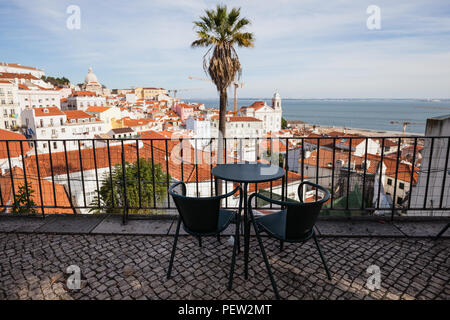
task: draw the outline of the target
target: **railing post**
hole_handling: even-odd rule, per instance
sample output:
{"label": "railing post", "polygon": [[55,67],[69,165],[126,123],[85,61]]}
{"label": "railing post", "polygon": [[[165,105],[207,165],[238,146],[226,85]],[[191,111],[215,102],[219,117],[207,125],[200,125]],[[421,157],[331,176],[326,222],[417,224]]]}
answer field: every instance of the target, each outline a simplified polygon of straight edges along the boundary
{"label": "railing post", "polygon": [[126,171],[125,156],[124,145],[123,140],[121,140],[122,154],[121,160],[122,162],[122,173],[123,193],[123,222],[124,226],[127,222],[128,214],[128,207],[127,192],[127,188]]}
{"label": "railing post", "polygon": [[394,219],[394,215],[396,210],[396,200],[397,194],[398,174],[399,166],[401,143],[401,138],[398,139],[396,164],[395,177],[394,186],[393,203],[392,208],[391,221],[395,220]]}

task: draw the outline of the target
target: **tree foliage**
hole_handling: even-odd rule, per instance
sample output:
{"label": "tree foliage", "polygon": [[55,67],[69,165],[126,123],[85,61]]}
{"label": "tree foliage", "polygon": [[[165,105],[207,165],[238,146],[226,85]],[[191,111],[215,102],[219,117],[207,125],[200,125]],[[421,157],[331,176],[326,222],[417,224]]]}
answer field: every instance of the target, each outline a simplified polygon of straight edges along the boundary
{"label": "tree foliage", "polygon": [[24,185],[19,186],[15,196],[15,201],[11,211],[14,213],[25,213],[29,214],[36,213],[35,207],[36,205],[32,197],[34,193],[34,191],[31,187],[30,183],[22,184]]}
{"label": "tree foliage", "polygon": [[60,77],[62,78],[56,77],[46,76],[42,76],[41,79],[46,82],[50,83],[55,86],[60,87],[65,86],[63,85],[67,85],[71,82],[65,77]]}
{"label": "tree foliage", "polygon": [[[216,10],[205,10],[205,15],[200,17],[200,21],[194,21],[194,28],[196,32],[197,38],[191,45],[193,47],[204,47],[208,48],[206,53],[203,58],[203,66],[204,70],[210,77],[213,83],[215,84],[220,96],[219,131],[222,137],[225,137],[225,121],[227,98],[227,89],[236,79],[240,77],[242,69],[235,47],[254,47],[254,34],[243,30],[250,24],[249,20],[240,16],[240,8],[233,8],[229,12],[226,5],[217,5]],[[223,141],[219,138],[218,151],[218,161],[222,161],[223,153]]]}
{"label": "tree foliage", "polygon": [[[141,207],[152,207],[156,203],[157,206],[163,203],[167,198],[167,181],[170,181],[170,177],[162,169],[161,164],[155,164],[153,168],[150,160],[139,158],[139,168],[137,163],[125,163],[126,193],[128,207],[139,207],[139,182],[140,180]],[[104,182],[99,191],[90,205],[93,206],[103,206],[116,208],[104,209],[109,213],[122,213],[124,202],[124,189],[122,165],[118,164],[112,168],[112,185],[110,176],[107,172],[103,178]],[[129,209],[129,213],[148,213],[150,210],[142,209]],[[91,210],[96,213],[104,212],[96,208]],[[153,173],[154,175],[154,185],[153,182]]]}
{"label": "tree foliage", "polygon": [[283,129],[287,129],[288,125],[287,126],[287,122],[282,116],[281,121],[281,128]]}

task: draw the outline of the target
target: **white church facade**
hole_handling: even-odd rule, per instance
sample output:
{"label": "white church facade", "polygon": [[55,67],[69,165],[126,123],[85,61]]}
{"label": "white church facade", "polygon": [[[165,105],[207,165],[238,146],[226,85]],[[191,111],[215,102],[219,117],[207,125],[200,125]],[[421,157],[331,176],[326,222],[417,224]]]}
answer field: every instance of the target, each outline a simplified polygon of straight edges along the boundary
{"label": "white church facade", "polygon": [[239,115],[245,117],[253,117],[263,122],[263,130],[265,133],[270,132],[277,132],[281,130],[281,123],[282,113],[281,98],[279,94],[275,93],[272,99],[272,106],[267,105],[264,101],[256,101],[251,105],[246,107],[242,107],[239,111]]}

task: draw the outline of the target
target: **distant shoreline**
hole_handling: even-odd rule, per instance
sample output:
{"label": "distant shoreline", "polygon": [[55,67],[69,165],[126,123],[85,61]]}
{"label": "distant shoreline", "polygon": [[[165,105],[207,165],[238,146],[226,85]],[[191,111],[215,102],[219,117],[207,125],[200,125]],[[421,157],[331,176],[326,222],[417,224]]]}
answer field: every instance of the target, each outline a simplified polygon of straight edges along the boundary
{"label": "distant shoreline", "polygon": [[326,132],[333,131],[344,131],[344,130],[348,133],[359,134],[363,135],[368,132],[374,136],[378,135],[387,136],[400,136],[404,137],[413,136],[424,136],[424,133],[405,132],[404,136],[402,131],[377,130],[362,128],[345,127],[339,126],[313,125],[305,122],[299,123],[302,122],[297,120],[291,121],[288,120],[287,122],[289,126],[289,124],[293,124],[293,128],[294,127],[302,128],[304,126],[309,129],[315,128],[325,130]]}

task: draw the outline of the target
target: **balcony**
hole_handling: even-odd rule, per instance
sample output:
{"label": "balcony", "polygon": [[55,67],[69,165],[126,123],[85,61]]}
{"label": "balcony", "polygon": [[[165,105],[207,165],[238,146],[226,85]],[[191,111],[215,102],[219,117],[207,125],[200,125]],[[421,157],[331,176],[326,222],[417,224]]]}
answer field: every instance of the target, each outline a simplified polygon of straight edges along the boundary
{"label": "balcony", "polygon": [[[207,196],[216,193],[210,169],[216,165],[215,139],[168,139],[142,136],[134,139],[63,139],[64,151],[48,154],[31,151],[24,158],[29,141],[0,140],[0,148],[8,155],[1,164],[0,245],[5,249],[0,261],[0,299],[141,299],[273,299],[273,294],[255,238],[251,236],[249,281],[244,279],[242,255],[238,255],[233,290],[226,290],[227,275],[230,258],[229,230],[220,239],[207,238],[200,250],[194,238],[185,235],[180,238],[182,250],[177,251],[172,280],[165,279],[175,227],[173,223],[177,213],[174,203],[168,198],[167,188],[174,181],[186,181],[189,195]],[[275,199],[286,198],[297,202],[294,191],[302,180],[308,180],[326,186],[332,195],[331,201],[324,206],[316,226],[333,278],[327,281],[312,241],[301,245],[287,244],[281,253],[275,241],[264,238],[281,297],[289,299],[447,299],[450,293],[447,284],[450,229],[438,241],[433,238],[449,220],[449,137],[379,137],[379,150],[368,150],[368,137],[349,138],[345,149],[338,146],[339,137],[313,138],[304,137],[247,139],[243,138],[226,139],[224,162],[263,161],[282,166],[287,172],[284,186],[278,181],[249,186],[250,192],[257,190]],[[83,273],[81,290],[73,291],[66,289],[66,268],[75,262]],[[383,275],[381,289],[372,290],[367,287],[367,267],[377,264]],[[394,154],[384,154],[384,146],[390,140],[400,146]],[[262,214],[268,214],[278,208],[262,202],[256,204]],[[236,199],[232,198],[222,204],[228,208],[236,208]],[[232,191],[233,184],[223,183],[222,193]],[[319,197],[315,190],[307,190],[307,198]],[[28,183],[30,187],[19,192],[18,187]]]}

